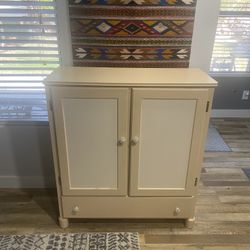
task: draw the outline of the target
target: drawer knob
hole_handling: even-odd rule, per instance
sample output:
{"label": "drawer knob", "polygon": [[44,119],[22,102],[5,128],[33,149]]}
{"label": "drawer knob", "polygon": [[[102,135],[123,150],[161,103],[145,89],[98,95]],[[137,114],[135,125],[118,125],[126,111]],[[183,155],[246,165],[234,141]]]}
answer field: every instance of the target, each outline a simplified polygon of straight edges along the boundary
{"label": "drawer knob", "polygon": [[126,142],[126,138],[124,137],[120,137],[120,139],[118,141],[118,145],[122,145]]}
{"label": "drawer knob", "polygon": [[78,206],[74,206],[76,207],[73,207],[72,212],[74,214],[78,213],[80,210]]}
{"label": "drawer knob", "polygon": [[181,213],[181,209],[178,207],[176,207],[174,213],[175,211],[175,215],[179,215]]}
{"label": "drawer knob", "polygon": [[136,136],[134,137],[133,137],[131,142],[132,142],[133,145],[135,145],[139,142],[139,138],[140,137]]}

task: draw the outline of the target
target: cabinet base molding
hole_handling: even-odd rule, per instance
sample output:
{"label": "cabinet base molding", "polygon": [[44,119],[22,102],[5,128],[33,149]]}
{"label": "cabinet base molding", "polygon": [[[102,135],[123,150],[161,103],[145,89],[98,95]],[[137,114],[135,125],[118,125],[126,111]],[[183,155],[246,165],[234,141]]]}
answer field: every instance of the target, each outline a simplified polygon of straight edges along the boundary
{"label": "cabinet base molding", "polygon": [[82,197],[78,196],[72,197],[66,196],[62,196],[63,217],[66,218],[125,218],[129,219],[136,218],[156,218],[169,218],[182,219],[193,218],[194,214],[194,209],[195,197]]}
{"label": "cabinet base molding", "polygon": [[191,218],[189,218],[185,220],[185,223],[186,227],[190,229],[193,228],[195,221],[195,217]]}
{"label": "cabinet base molding", "polygon": [[58,219],[60,227],[63,228],[67,228],[69,225],[69,220],[66,218],[59,217]]}

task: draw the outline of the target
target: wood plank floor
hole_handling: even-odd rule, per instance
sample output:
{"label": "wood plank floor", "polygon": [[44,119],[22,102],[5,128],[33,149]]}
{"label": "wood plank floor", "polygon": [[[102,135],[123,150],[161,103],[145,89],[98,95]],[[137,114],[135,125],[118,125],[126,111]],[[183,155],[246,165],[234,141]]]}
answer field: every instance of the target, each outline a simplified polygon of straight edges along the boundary
{"label": "wood plank floor", "polygon": [[250,249],[250,181],[246,174],[250,172],[250,119],[214,119],[213,123],[219,131],[228,145],[232,148],[232,152],[206,152],[205,154],[201,179],[196,209],[196,222],[194,228],[190,230],[184,227],[183,221],[179,220],[98,220],[72,221],[68,229],[60,229],[57,224],[57,203],[55,190],[19,190],[11,189],[0,190],[0,234],[12,234],[62,232],[127,231],[136,232],[140,233],[141,250],[153,249],[182,250],[182,249],[193,250],[243,250]]}

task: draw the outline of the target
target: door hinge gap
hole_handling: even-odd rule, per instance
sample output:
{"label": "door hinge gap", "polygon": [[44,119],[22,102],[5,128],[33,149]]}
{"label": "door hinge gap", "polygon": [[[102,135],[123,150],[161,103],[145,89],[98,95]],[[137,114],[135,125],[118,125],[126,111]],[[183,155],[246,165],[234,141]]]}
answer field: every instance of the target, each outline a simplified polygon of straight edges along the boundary
{"label": "door hinge gap", "polygon": [[210,103],[211,102],[207,101],[206,110],[206,112],[208,112]]}
{"label": "door hinge gap", "polygon": [[60,178],[59,176],[58,181],[58,183],[61,187],[62,185],[61,176]]}
{"label": "door hinge gap", "polygon": [[53,104],[51,98],[49,101],[49,108],[52,112],[53,110]]}
{"label": "door hinge gap", "polygon": [[198,178],[195,178],[194,186],[197,186],[198,182]]}

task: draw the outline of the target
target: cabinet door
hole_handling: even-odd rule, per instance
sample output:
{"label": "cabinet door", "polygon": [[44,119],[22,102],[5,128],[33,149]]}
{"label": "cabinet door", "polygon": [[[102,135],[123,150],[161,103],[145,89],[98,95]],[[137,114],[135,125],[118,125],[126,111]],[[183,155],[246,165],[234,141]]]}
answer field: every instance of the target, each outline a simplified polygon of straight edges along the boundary
{"label": "cabinet door", "polygon": [[208,95],[208,90],[198,89],[133,89],[132,125],[131,142],[130,196],[180,196],[193,195],[195,190],[195,184],[199,176],[200,168],[200,156],[203,150],[204,133],[206,112],[206,106]]}
{"label": "cabinet door", "polygon": [[55,119],[55,123],[57,142],[62,189],[63,195],[127,195],[128,155],[128,129],[129,119],[129,90],[124,88],[117,89],[113,88],[63,87],[56,88],[52,88],[53,111]]}

